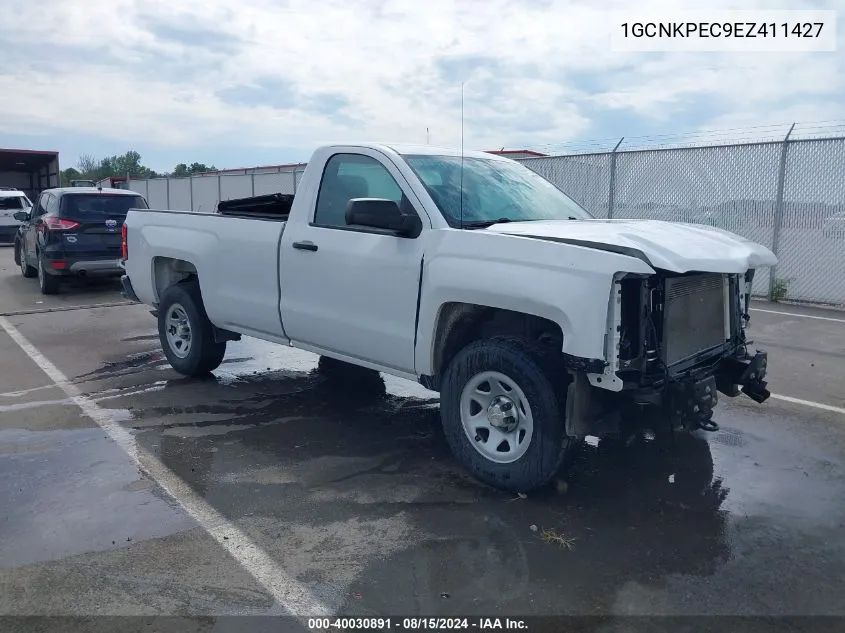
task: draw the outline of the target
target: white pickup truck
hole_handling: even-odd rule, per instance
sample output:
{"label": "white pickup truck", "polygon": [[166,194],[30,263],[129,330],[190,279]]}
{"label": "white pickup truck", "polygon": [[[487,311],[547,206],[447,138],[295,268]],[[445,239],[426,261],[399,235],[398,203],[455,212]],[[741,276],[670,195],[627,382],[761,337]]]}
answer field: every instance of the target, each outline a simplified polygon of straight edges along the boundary
{"label": "white pickup truck", "polygon": [[527,491],[547,484],[583,438],[650,433],[670,437],[674,432],[718,428],[711,418],[720,392],[733,398],[742,392],[759,403],[766,400],[766,352],[749,353],[746,337],[749,295],[755,270],[777,263],[770,249],[714,227],[646,220],[597,220],[552,184],[516,161],[489,154],[420,146],[353,144],[320,147],[310,159],[295,196],[274,195],[221,203],[214,214],[164,210],[130,210],[123,228],[124,294],[155,308],[162,347],[174,370],[189,376],[209,373],[222,362],[227,342],[245,335],[318,353],[332,367],[350,372],[383,372],[417,381],[440,394],[441,420],[452,452],[478,479],[505,490]]}

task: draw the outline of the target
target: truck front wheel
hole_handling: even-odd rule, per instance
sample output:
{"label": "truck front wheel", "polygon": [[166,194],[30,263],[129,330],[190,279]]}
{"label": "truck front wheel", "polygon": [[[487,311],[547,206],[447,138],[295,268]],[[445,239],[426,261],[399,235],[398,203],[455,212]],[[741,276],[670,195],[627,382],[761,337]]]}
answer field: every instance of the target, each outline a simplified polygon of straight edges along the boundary
{"label": "truck front wheel", "polygon": [[194,377],[206,375],[220,365],[224,357],[226,349],[226,342],[215,342],[213,326],[209,320],[204,308],[198,283],[194,281],[171,286],[163,293],[158,309],[158,326],[160,341],[164,352],[171,366],[178,372],[184,375]]}
{"label": "truck front wheel", "polygon": [[479,480],[498,488],[515,492],[527,492],[547,484],[559,470],[566,457],[574,451],[577,444],[566,436],[564,420],[566,387],[569,376],[553,361],[557,351],[516,337],[496,337],[473,342],[456,355],[446,370],[441,390],[441,418],[447,441],[459,461]]}

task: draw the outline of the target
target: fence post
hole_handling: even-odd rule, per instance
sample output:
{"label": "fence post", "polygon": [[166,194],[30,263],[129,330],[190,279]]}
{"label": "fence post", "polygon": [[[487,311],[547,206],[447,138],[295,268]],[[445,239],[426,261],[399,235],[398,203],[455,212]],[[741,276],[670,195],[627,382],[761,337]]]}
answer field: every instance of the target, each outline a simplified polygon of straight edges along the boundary
{"label": "fence post", "polygon": [[166,203],[167,209],[171,209],[170,194],[170,177],[166,177]]}
{"label": "fence post", "polygon": [[[777,258],[779,250],[780,235],[782,227],[783,209],[783,203],[786,169],[786,164],[789,139],[795,126],[794,122],[789,129],[782,143],[777,185],[776,201],[774,210],[772,251]],[[776,281],[777,265],[771,267],[770,271],[769,290],[769,298],[772,299],[774,295]]]}
{"label": "fence post", "polygon": [[190,209],[193,213],[194,209],[193,200],[193,176],[188,176],[189,182],[189,201]]}
{"label": "fence post", "polygon": [[617,151],[624,139],[624,137],[622,137],[614,148],[611,155],[610,176],[609,190],[608,207],[608,219],[612,219],[613,215],[615,199],[616,162],[617,156]]}

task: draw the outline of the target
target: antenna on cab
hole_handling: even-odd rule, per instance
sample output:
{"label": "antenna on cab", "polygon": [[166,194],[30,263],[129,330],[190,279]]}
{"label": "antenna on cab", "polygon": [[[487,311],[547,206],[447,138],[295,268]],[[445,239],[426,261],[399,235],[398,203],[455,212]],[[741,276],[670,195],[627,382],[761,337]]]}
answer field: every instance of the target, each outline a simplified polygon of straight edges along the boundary
{"label": "antenna on cab", "polygon": [[462,82],[461,87],[461,150],[460,173],[460,200],[459,205],[460,221],[460,228],[463,229],[463,198],[464,194],[463,189],[463,178],[464,156],[464,82]]}

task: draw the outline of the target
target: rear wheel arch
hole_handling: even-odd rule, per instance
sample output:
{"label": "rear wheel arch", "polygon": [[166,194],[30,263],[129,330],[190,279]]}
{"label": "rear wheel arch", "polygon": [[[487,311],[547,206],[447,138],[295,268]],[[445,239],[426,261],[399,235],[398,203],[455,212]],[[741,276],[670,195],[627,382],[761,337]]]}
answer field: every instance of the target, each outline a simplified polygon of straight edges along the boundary
{"label": "rear wheel arch", "polygon": [[171,286],[182,283],[190,283],[195,281],[199,285],[199,276],[196,267],[189,261],[177,258],[156,256],[152,259],[152,273],[154,291],[157,302],[160,302],[164,294]]}
{"label": "rear wheel arch", "polygon": [[[168,257],[155,257],[152,262],[153,270],[153,279],[156,307],[160,308],[168,291],[176,285],[190,290],[203,305],[202,311],[204,318],[208,318],[205,311],[203,293],[201,287],[200,277],[194,265],[186,260]],[[241,338],[240,334],[217,327],[210,322],[213,334],[213,338],[216,343],[224,343],[228,341],[237,341]]]}

